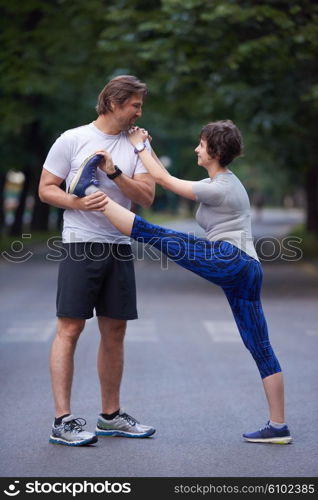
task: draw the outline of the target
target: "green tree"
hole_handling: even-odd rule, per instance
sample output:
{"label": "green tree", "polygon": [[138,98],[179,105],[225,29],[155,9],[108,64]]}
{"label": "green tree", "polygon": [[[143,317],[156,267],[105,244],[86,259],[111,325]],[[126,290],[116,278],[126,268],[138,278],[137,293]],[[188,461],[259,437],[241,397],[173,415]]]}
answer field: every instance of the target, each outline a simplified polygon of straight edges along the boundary
{"label": "green tree", "polygon": [[194,132],[194,128],[201,121],[226,117],[235,119],[248,134],[261,138],[253,143],[259,153],[271,151],[273,168],[272,177],[275,184],[275,169],[291,171],[295,184],[301,182],[306,189],[307,201],[307,226],[310,231],[318,232],[318,168],[316,151],[315,126],[317,115],[318,84],[316,59],[318,40],[318,6],[309,0],[298,1],[276,0],[257,1],[238,0],[162,0],[160,8],[151,4],[149,9],[143,10],[143,2],[125,0],[105,13],[107,24],[99,42],[100,49],[108,58],[120,53],[122,66],[145,76],[153,95],[157,96],[157,104],[165,115],[168,123],[181,121],[182,125],[173,128],[172,135],[182,130],[186,138]]}
{"label": "green tree", "polygon": [[50,144],[65,129],[81,124],[82,120],[92,119],[94,115],[92,97],[97,92],[96,73],[105,73],[105,63],[97,58],[96,44],[103,25],[99,17],[100,2],[51,0],[47,2],[36,0],[13,0],[7,3],[2,2],[1,31],[0,99],[1,119],[1,129],[0,140],[2,155],[1,169],[2,175],[10,168],[23,170],[26,181],[21,194],[20,205],[11,231],[15,234],[21,233],[25,199],[28,192],[33,192],[35,196],[35,207],[32,220],[31,229],[47,229],[49,207],[40,202],[37,195],[37,188],[42,166]]}
{"label": "green tree", "polygon": [[249,145],[245,161],[259,158],[261,164],[273,165],[272,178],[276,183],[276,170],[285,171],[288,182],[300,183],[306,188],[308,209],[307,220],[308,229],[318,233],[318,182],[316,154],[315,127],[317,112],[318,85],[315,58],[317,52],[318,6],[311,1],[263,0],[256,2],[249,0],[141,0],[52,0],[48,2],[38,0],[12,1],[3,7],[1,45],[1,92],[0,99],[2,118],[1,142],[5,168],[22,165],[30,170],[34,190],[48,148],[54,138],[65,129],[93,119],[96,95],[108,79],[119,73],[135,74],[147,82],[150,92],[142,123],[150,127],[160,151],[167,153],[175,160],[175,172],[179,175],[198,175],[192,160],[192,151],[200,126],[211,119],[231,118],[239,124]]}

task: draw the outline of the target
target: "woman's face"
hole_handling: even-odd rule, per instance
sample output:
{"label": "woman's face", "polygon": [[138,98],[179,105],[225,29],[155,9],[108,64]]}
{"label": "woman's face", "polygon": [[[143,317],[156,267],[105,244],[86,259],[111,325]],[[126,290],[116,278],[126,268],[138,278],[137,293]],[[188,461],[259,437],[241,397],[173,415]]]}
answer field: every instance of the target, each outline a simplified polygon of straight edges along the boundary
{"label": "woman's face", "polygon": [[197,161],[198,165],[205,167],[206,167],[211,163],[212,159],[209,155],[207,151],[207,141],[203,138],[201,138],[200,141],[199,145],[196,147],[195,152],[197,155]]}

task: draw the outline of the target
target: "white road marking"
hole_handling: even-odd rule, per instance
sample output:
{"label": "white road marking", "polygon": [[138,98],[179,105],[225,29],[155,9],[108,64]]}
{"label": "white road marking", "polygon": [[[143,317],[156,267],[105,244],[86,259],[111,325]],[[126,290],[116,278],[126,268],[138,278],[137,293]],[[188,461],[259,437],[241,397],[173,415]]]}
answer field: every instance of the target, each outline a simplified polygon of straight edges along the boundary
{"label": "white road marking", "polygon": [[15,342],[44,342],[48,340],[54,333],[56,329],[56,319],[43,322],[45,321],[33,321],[27,325],[26,321],[20,322],[22,321],[17,322],[13,325],[3,330],[5,331],[0,335],[0,342],[4,342],[8,343]]}
{"label": "white road marking", "polygon": [[156,323],[154,320],[141,319],[133,321],[129,321],[127,324],[126,341],[139,342],[157,342],[159,339],[156,330]]}
{"label": "white road marking", "polygon": [[318,328],[317,330],[311,329],[307,329],[306,332],[307,335],[314,336],[318,336]]}
{"label": "white road marking", "polygon": [[230,342],[234,343],[235,342],[241,342],[240,336],[236,324],[232,321],[203,321],[203,325],[209,334],[211,338],[214,342],[222,342],[226,343]]}
{"label": "white road marking", "polygon": [[[157,342],[159,339],[157,333],[156,323],[155,320],[147,319],[139,319],[135,320],[127,321],[127,328],[125,337],[125,341],[132,342]],[[90,330],[97,329],[98,331],[98,326],[96,316],[87,320],[86,324],[86,328],[89,328]]]}

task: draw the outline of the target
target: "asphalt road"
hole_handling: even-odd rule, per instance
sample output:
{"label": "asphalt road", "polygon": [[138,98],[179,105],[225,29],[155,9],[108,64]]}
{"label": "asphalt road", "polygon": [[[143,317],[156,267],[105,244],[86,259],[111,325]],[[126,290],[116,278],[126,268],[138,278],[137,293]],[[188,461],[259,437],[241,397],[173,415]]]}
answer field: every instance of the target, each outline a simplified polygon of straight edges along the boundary
{"label": "asphalt road", "polygon": [[[125,355],[126,360],[122,389],[122,407],[141,421],[155,426],[158,432],[150,439],[101,438],[96,446],[77,448],[48,445],[53,412],[48,365],[50,346],[55,327],[55,296],[57,264],[46,259],[47,249],[40,249],[25,263],[10,263],[3,259],[0,265],[1,283],[1,325],[0,334],[1,356],[1,476],[28,477],[32,476],[121,477],[303,477],[318,476],[318,447],[315,435],[318,412],[317,392],[318,370],[317,363],[318,329],[317,325],[318,271],[312,263],[279,261],[265,264],[263,304],[269,327],[271,341],[285,372],[287,421],[294,437],[293,444],[286,446],[252,444],[244,442],[241,436],[243,432],[256,430],[267,421],[267,409],[257,368],[237,333],[227,302],[218,288],[165,260],[142,259],[136,246],[136,270],[138,293],[139,320],[129,322]],[[88,321],[78,345],[73,393],[73,413],[88,420],[87,430],[94,430],[100,407],[96,360],[98,337],[96,319]]]}

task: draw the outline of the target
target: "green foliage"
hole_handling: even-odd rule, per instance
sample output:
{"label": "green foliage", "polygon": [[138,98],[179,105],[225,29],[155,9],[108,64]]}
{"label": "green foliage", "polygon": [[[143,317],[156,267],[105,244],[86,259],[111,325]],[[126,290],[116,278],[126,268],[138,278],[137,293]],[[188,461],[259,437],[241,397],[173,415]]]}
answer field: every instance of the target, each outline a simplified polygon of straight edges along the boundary
{"label": "green foliage", "polygon": [[304,225],[298,225],[293,228],[290,233],[290,237],[297,237],[301,239],[301,242],[299,246],[303,254],[303,258],[308,260],[312,260],[317,261],[318,257],[318,237],[315,233],[307,231]]}
{"label": "green foliage", "polygon": [[[96,41],[103,25],[95,9],[101,2],[71,1],[67,2],[59,1],[42,2],[38,0],[25,1],[14,0],[4,6],[1,21],[1,60],[0,71],[1,143],[8,159],[14,158],[18,149],[21,153],[17,160],[20,164],[31,163],[32,168],[40,165],[42,155],[54,137],[67,128],[80,124],[82,118],[87,119],[89,109],[92,117],[92,93],[97,91],[96,81],[96,71],[102,71],[102,64],[98,62],[97,53],[95,49]],[[30,158],[29,151],[39,149],[39,142],[43,144],[40,152],[34,155],[34,161]],[[1,168],[5,168],[6,162],[2,162]]]}
{"label": "green foliage", "polygon": [[35,251],[39,248],[47,243],[48,239],[55,237],[56,238],[61,236],[56,232],[45,231],[41,232],[32,232],[31,237],[27,239],[22,239],[21,235],[17,236],[0,236],[0,253],[4,252],[8,252],[10,255],[10,252],[15,251],[23,244],[23,248],[25,252],[31,251]]}
{"label": "green foliage", "polygon": [[318,45],[318,4],[307,0],[261,0],[257,2],[250,0],[115,0],[49,0],[12,0],[8,3],[2,2],[1,37],[0,89],[2,169],[23,167],[27,163],[37,171],[53,139],[63,130],[93,120],[97,94],[111,77],[124,73],[135,74],[148,84],[150,95],[146,103],[142,124],[151,130],[158,153],[172,156],[174,173],[189,178],[200,177],[193,152],[201,126],[208,121],[226,118],[233,119],[243,131],[246,144],[246,156],[237,163],[237,168],[250,173],[253,178],[253,165],[261,165],[258,174],[266,186],[277,171],[286,172],[283,183],[282,174],[279,178],[283,185],[303,183],[307,170],[317,169],[315,150],[318,97],[318,83],[316,57]]}

